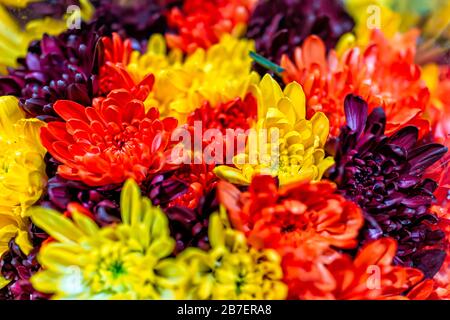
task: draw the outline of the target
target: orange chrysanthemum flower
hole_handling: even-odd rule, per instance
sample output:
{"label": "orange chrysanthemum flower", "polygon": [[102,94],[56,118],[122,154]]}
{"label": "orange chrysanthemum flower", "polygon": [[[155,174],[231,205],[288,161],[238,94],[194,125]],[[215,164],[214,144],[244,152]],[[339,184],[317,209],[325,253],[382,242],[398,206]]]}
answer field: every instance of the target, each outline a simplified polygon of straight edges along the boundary
{"label": "orange chrysanthemum flower", "polygon": [[423,274],[417,269],[391,265],[397,249],[396,241],[388,237],[369,243],[362,247],[354,259],[347,255],[338,253],[329,249],[322,251],[316,247],[306,246],[285,255],[282,263],[284,274],[284,282],[288,284],[289,290],[289,299],[335,299],[339,300],[358,299],[407,299],[401,295],[422,280]]}
{"label": "orange chrysanthemum flower", "polygon": [[369,106],[369,112],[376,107],[383,106],[387,116],[386,132],[389,134],[408,125],[414,125],[420,129],[421,137],[429,128],[429,124],[422,116],[424,109],[429,102],[430,92],[422,80],[420,68],[414,62],[417,32],[414,30],[401,36],[395,37],[391,40],[387,40],[379,30],[373,30],[371,41],[367,47],[361,50],[357,47],[349,49],[340,57],[333,51],[326,55],[325,46],[320,38],[313,36],[307,38],[302,46],[296,49],[293,62],[286,56],[282,57],[281,65],[285,70],[282,77],[286,83],[296,80],[302,85],[306,95],[308,110],[310,114],[320,111],[324,112],[330,120],[331,135],[336,136],[341,126],[345,123],[344,114],[344,99],[350,93],[362,96]]}
{"label": "orange chrysanthemum flower", "polygon": [[177,29],[179,34],[166,34],[168,45],[172,48],[178,48],[185,52],[190,53],[194,52],[198,48],[202,48],[207,49],[212,45],[219,42],[220,38],[225,34],[239,35],[245,31],[245,25],[249,18],[256,0],[213,0],[209,1],[195,0],[186,0],[182,8],[175,8],[170,11],[168,15],[169,25]]}
{"label": "orange chrysanthemum flower", "polygon": [[450,91],[450,66],[445,65],[439,67],[435,65],[430,65],[424,68],[426,74],[428,72],[430,77],[435,79],[427,79],[431,92],[431,102],[427,107],[426,114],[431,123],[431,127],[434,139],[441,142],[450,137],[450,95],[448,94]]}
{"label": "orange chrysanthemum flower", "polygon": [[232,225],[237,229],[245,233],[250,244],[257,248],[275,248],[281,255],[287,249],[299,247],[306,241],[315,241],[341,248],[352,248],[356,246],[358,233],[363,223],[363,216],[358,206],[335,192],[336,188],[332,182],[323,181],[314,183],[308,182],[300,182],[288,185],[278,189],[276,180],[269,176],[256,176],[252,181],[248,192],[241,193],[236,187],[226,182],[219,182],[218,191],[219,200],[228,210]]}
{"label": "orange chrysanthemum flower", "polygon": [[[132,51],[131,39],[122,40],[120,36],[116,33],[112,33],[112,37],[103,37],[101,40],[102,60],[102,65],[99,74],[99,85],[101,93],[106,94],[115,89],[126,88],[130,89],[130,79],[134,83],[128,73],[126,73],[125,68],[129,63]],[[125,87],[120,85],[128,85]]]}
{"label": "orange chrysanthemum flower", "polygon": [[60,100],[54,104],[55,111],[66,122],[50,122],[46,128],[41,129],[41,141],[51,155],[62,164],[58,166],[58,174],[67,179],[81,181],[90,186],[100,186],[123,183],[128,177],[140,182],[151,174],[160,172],[168,167],[166,160],[170,155],[168,148],[170,135],[177,125],[176,119],[170,118],[160,119],[158,109],[152,108],[146,113],[143,102],[125,89],[113,90],[105,99],[98,100],[92,107],[85,107],[71,101]]}

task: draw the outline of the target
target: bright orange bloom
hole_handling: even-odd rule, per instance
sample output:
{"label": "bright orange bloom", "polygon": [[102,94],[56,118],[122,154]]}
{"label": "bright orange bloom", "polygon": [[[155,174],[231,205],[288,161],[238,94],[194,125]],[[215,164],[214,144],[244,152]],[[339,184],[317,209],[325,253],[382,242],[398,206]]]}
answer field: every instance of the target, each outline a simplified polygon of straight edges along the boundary
{"label": "bright orange bloom", "polygon": [[430,121],[434,139],[439,142],[441,142],[450,137],[450,94],[449,96],[450,88],[450,66],[447,65],[439,67],[435,65],[429,65],[424,68],[426,73],[431,70],[432,71],[430,77],[434,77],[434,79],[428,79],[429,85],[431,92],[431,103],[427,106],[426,114]]}
{"label": "bright orange bloom", "polygon": [[127,178],[132,178],[138,182],[142,181],[152,174],[165,170],[167,166],[165,159],[169,159],[170,153],[168,149],[171,132],[177,127],[177,121],[173,118],[160,119],[158,109],[152,108],[146,113],[143,102],[135,98],[133,94],[124,89],[114,90],[104,99],[97,101],[93,107],[85,107],[71,101],[61,100],[57,101],[54,106],[55,111],[66,122],[50,122],[46,128],[41,129],[41,141],[51,155],[62,164],[58,166],[58,174],[67,179],[81,181],[90,186],[100,186],[123,183]]}
{"label": "bright orange bloom", "polygon": [[389,40],[378,30],[373,31],[371,41],[364,50],[357,47],[346,50],[340,58],[333,50],[326,56],[325,47],[321,39],[316,36],[312,36],[306,39],[302,46],[296,49],[293,62],[286,56],[282,57],[281,65],[285,70],[283,77],[285,83],[296,81],[302,85],[306,95],[309,115],[319,111],[324,112],[330,120],[331,134],[336,137],[341,126],[345,123],[344,114],[344,98],[351,93],[361,96],[369,104],[369,112],[376,107],[382,106],[386,112],[387,118],[386,132],[389,134],[405,126],[414,125],[420,129],[421,137],[428,129],[430,124],[421,116],[429,100],[430,94],[428,89],[422,80],[420,68],[414,62],[417,32],[415,30]]}
{"label": "bright orange bloom", "polygon": [[257,176],[253,178],[248,192],[241,193],[235,186],[223,181],[219,182],[218,189],[219,200],[228,210],[230,219],[234,228],[245,233],[250,244],[257,248],[273,248],[281,254],[287,249],[300,247],[305,241],[315,241],[342,248],[352,248],[356,246],[358,233],[363,223],[363,216],[358,206],[335,192],[336,188],[332,182],[323,181],[314,183],[308,182],[300,182],[287,185],[279,189],[275,179],[269,176]]}
{"label": "bright orange bloom", "polygon": [[239,35],[245,31],[245,27],[254,6],[255,0],[212,0],[208,1],[196,0],[187,0],[181,9],[177,8],[172,9],[168,15],[169,25],[177,29],[179,34],[166,34],[168,45],[172,48],[178,48],[187,53],[192,53],[198,48],[202,48],[207,49],[212,45],[219,42],[222,35],[227,34]]}
{"label": "bright orange bloom", "polygon": [[[99,74],[99,85],[101,94],[106,95],[110,92],[116,89],[126,89],[138,100],[145,101],[152,89],[154,82],[154,76],[150,73],[140,81],[138,81],[129,74],[126,67],[130,61],[132,50],[131,39],[122,40],[118,34],[113,33],[112,37],[104,37],[101,39],[102,63]],[[97,98],[97,101],[103,98]]]}
{"label": "bright orange bloom", "polygon": [[[132,51],[131,39],[122,40],[117,33],[113,33],[111,37],[104,37],[101,39],[102,61],[102,65],[100,69],[100,78],[99,84],[101,93],[106,94],[115,89],[125,88],[130,89],[129,84],[125,81],[130,81],[131,77],[126,73],[125,68],[128,65]],[[128,85],[125,87],[120,85]]]}
{"label": "bright orange bloom", "polygon": [[289,299],[335,299],[339,300],[358,299],[406,299],[402,294],[422,280],[423,274],[417,269],[391,265],[397,249],[396,241],[387,237],[367,244],[361,248],[354,259],[347,255],[328,250],[321,252],[312,246],[308,248],[301,248],[285,255],[282,262],[284,275],[284,282],[288,284],[289,290]]}

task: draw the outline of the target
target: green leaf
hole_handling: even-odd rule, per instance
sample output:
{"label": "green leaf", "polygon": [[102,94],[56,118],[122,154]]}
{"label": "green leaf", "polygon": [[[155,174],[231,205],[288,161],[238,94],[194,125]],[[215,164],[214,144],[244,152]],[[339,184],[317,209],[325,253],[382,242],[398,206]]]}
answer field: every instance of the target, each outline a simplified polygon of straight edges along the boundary
{"label": "green leaf", "polygon": [[250,51],[249,54],[252,59],[258,64],[265,68],[274,72],[277,74],[280,74],[285,71],[284,70],[282,67],[269,60],[262,56],[256,53],[257,52]]}

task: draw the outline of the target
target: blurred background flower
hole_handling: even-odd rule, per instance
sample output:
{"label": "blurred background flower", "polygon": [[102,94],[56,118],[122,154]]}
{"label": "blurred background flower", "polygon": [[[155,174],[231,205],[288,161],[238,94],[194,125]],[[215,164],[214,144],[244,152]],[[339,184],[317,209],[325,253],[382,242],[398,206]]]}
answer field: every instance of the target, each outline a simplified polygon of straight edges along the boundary
{"label": "blurred background flower", "polygon": [[351,31],[354,25],[353,20],[344,9],[342,1],[338,0],[334,1],[322,0],[259,0],[248,23],[247,37],[255,40],[257,54],[258,53],[278,65],[282,55],[287,54],[291,56],[297,46],[301,45],[308,36],[314,34],[320,37],[324,42],[327,49],[333,48],[341,36],[345,33]]}
{"label": "blurred background flower", "polygon": [[168,14],[168,21],[170,26],[176,30],[176,33],[168,32],[166,37],[169,47],[174,48],[178,48],[185,52],[192,53],[198,48],[208,49],[211,45],[218,43],[223,35],[230,34],[239,37],[245,32],[246,24],[257,0],[212,0],[208,1],[194,0],[185,0],[181,8],[174,7]]}

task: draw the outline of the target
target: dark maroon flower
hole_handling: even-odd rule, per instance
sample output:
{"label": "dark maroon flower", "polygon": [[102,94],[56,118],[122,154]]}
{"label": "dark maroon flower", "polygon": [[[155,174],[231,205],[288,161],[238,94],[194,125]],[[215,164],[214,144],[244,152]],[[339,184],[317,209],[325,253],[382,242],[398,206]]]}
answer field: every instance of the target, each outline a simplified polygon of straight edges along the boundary
{"label": "dark maroon flower", "polygon": [[209,216],[219,208],[215,188],[213,190],[201,198],[198,206],[193,209],[177,205],[169,207],[164,210],[169,219],[169,225],[172,236],[176,242],[175,255],[188,247],[197,247],[204,250],[209,250],[208,230]]}
{"label": "dark maroon flower", "polygon": [[42,40],[33,42],[29,48],[27,56],[23,59],[19,59],[21,66],[16,69],[8,69],[8,75],[0,78],[0,95],[13,95],[19,97],[21,105],[27,113],[44,121],[51,121],[59,118],[53,110],[53,103],[60,99],[68,99],[84,105],[91,105],[92,98],[98,93],[97,74],[100,56],[95,52],[99,36],[94,32],[92,27],[79,30],[69,30],[56,37],[44,35]]}
{"label": "dark maroon flower", "polygon": [[72,202],[78,203],[93,214],[96,222],[101,226],[107,225],[116,222],[120,222],[120,211],[119,207],[120,191],[120,186],[110,186],[98,188],[90,187],[81,182],[67,180],[57,175],[49,179],[47,186],[47,192],[43,199],[38,205],[52,208],[61,212],[66,211],[69,203]]}
{"label": "dark maroon flower", "polygon": [[0,261],[0,270],[1,274],[5,279],[10,280],[9,284],[1,289],[0,290],[0,300],[28,300],[49,299],[48,295],[36,291],[31,284],[30,279],[33,274],[39,270],[40,266],[37,260],[37,254],[42,241],[46,239],[48,236],[32,224],[29,230],[29,236],[34,247],[29,255],[25,255],[20,249],[13,239],[9,242],[9,250],[2,257]]}
{"label": "dark maroon flower", "polygon": [[154,33],[159,33],[164,34],[167,30],[167,24],[166,13],[168,9],[182,2],[178,0],[135,0],[131,1],[115,0],[95,0],[91,2],[97,8],[93,19],[99,29],[101,28],[104,35],[110,35],[114,32],[118,33],[120,36],[130,38],[138,41],[134,44],[138,44],[142,41],[146,41]]}
{"label": "dark maroon flower", "polygon": [[257,52],[273,62],[279,64],[282,54],[292,55],[295,48],[300,45],[307,36],[314,34],[322,38],[328,49],[334,47],[341,35],[352,30],[354,23],[352,19],[346,12],[341,1],[319,0],[261,0],[255,8],[248,25],[247,37],[255,40]]}
{"label": "dark maroon flower", "polygon": [[368,104],[360,97],[349,95],[345,101],[345,112],[348,126],[343,127],[336,143],[335,165],[330,172],[330,178],[335,181],[344,195],[359,204],[364,211],[366,223],[362,235],[363,241],[377,239],[383,237],[392,237],[398,241],[398,250],[395,260],[397,264],[419,268],[429,277],[439,270],[445,256],[441,249],[444,233],[434,225],[438,219],[429,209],[433,199],[433,192],[437,185],[433,180],[423,178],[424,171],[443,156],[447,152],[447,148],[439,144],[418,144],[418,128],[410,126],[405,127],[390,136],[384,135],[386,118],[383,108],[376,108],[368,115]]}

